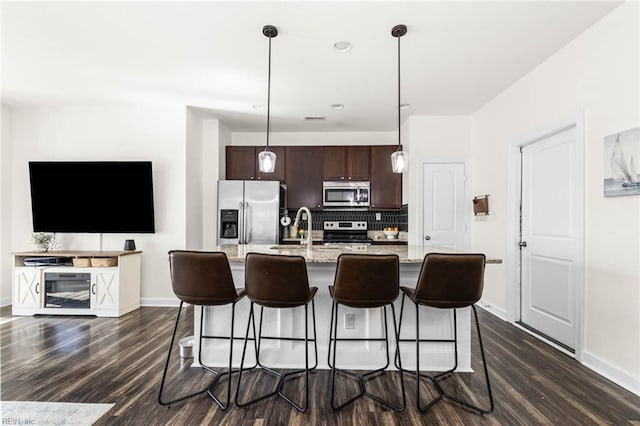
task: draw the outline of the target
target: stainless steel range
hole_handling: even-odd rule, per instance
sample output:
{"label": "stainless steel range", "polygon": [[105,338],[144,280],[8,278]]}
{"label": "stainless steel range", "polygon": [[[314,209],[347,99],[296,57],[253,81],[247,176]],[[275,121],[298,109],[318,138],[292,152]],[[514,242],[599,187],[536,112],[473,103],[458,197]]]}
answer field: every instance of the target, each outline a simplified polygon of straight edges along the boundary
{"label": "stainless steel range", "polygon": [[365,244],[373,242],[367,235],[367,221],[325,221],[323,228],[324,232],[323,241],[325,243],[356,243]]}

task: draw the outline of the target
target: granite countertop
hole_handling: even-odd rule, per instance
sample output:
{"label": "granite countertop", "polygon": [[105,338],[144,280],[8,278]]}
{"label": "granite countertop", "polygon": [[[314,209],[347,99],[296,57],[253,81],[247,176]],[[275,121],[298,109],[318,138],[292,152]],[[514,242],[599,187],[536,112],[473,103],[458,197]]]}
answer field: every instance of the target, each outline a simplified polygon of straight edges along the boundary
{"label": "granite countertop", "polygon": [[[335,263],[339,254],[344,253],[369,254],[397,254],[401,263],[409,264],[422,262],[425,255],[430,252],[447,253],[466,252],[443,247],[433,246],[391,245],[333,245],[314,245],[310,248],[306,246],[286,245],[229,245],[219,246],[214,249],[225,252],[230,262],[244,261],[246,254],[252,252],[272,254],[293,255],[303,256],[310,263]],[[502,263],[502,259],[487,257],[487,263]]]}

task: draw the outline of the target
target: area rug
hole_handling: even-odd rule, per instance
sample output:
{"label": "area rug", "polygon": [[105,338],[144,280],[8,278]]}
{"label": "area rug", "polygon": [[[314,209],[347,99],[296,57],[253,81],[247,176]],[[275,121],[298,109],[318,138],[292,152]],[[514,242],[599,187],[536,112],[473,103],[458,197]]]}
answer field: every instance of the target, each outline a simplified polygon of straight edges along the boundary
{"label": "area rug", "polygon": [[19,401],[0,401],[0,424],[5,425],[55,425],[64,426],[68,425],[87,426],[91,425],[95,422],[116,404],[89,403],[45,402]]}

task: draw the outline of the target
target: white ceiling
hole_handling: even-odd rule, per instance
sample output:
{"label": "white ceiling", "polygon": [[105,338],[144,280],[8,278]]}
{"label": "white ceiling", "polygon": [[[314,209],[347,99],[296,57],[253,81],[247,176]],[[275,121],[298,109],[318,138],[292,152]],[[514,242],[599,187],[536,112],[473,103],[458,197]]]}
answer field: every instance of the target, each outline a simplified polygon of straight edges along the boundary
{"label": "white ceiling", "polygon": [[[261,32],[265,23],[278,27],[279,34],[272,42],[271,129],[275,131],[381,131],[397,129],[397,41],[389,34],[394,24],[406,24],[409,32],[401,39],[402,101],[412,105],[402,115],[432,115],[471,114],[620,4],[612,1],[562,2],[537,1],[467,2],[388,1],[364,2],[261,1],[257,2],[56,2],[3,2],[2,7],[2,103],[10,105],[73,105],[139,103],[162,105],[189,105],[211,110],[233,131],[264,131],[267,111],[252,109],[253,104],[266,104],[268,39]],[[354,48],[343,55],[332,50],[334,42],[348,39]],[[327,116],[324,122],[304,122],[304,116]],[[334,102],[346,105],[340,112],[329,108]]]}

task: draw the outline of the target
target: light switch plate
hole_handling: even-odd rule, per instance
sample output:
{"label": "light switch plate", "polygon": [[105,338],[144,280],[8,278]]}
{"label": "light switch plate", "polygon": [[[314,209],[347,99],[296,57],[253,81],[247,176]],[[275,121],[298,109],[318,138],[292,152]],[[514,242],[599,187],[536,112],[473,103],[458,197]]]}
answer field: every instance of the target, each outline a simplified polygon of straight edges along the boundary
{"label": "light switch plate", "polygon": [[375,216],[376,220],[377,221],[381,221],[381,214],[380,212],[376,212]]}

